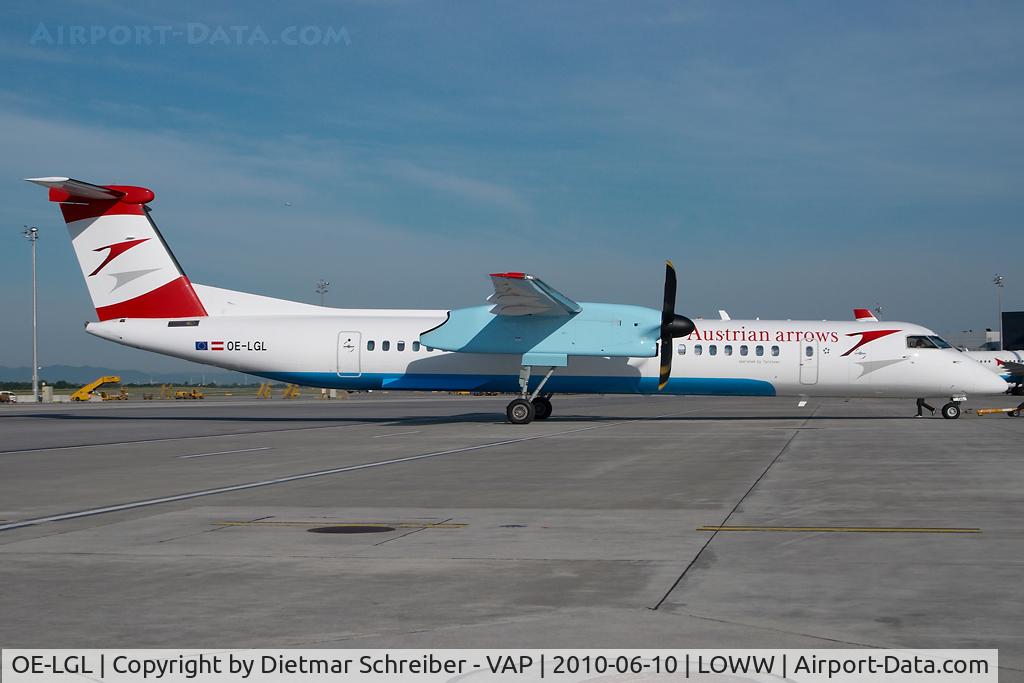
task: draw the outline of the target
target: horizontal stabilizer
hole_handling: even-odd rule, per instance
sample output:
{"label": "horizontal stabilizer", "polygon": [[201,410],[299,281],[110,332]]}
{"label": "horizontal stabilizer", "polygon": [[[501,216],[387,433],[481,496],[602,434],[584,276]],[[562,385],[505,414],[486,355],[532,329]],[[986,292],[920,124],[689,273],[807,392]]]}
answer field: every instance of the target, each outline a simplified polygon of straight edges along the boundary
{"label": "horizontal stabilizer", "polygon": [[26,181],[46,187],[51,189],[50,200],[60,202],[114,201],[123,198],[127,193],[119,190],[92,184],[66,177],[27,178]]}

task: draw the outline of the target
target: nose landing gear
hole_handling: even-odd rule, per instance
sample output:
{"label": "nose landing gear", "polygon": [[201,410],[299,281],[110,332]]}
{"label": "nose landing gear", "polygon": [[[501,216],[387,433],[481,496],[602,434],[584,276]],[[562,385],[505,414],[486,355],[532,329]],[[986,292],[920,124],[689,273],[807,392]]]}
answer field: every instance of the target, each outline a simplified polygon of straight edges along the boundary
{"label": "nose landing gear", "polygon": [[960,417],[961,413],[960,403],[961,403],[967,400],[966,395],[962,394],[952,395],[950,402],[944,405],[941,409],[941,414],[944,419],[956,419]]}
{"label": "nose landing gear", "polygon": [[[950,401],[941,407],[940,413],[944,419],[958,419],[962,412],[960,404],[966,400],[966,395],[956,395],[951,397]],[[915,417],[922,417],[923,410],[929,410],[934,416],[935,410],[932,406],[928,404],[924,398],[917,398],[917,412]]]}
{"label": "nose landing gear", "polygon": [[959,404],[951,401],[943,406],[941,410],[942,417],[946,419],[956,419],[960,417],[961,411]]}

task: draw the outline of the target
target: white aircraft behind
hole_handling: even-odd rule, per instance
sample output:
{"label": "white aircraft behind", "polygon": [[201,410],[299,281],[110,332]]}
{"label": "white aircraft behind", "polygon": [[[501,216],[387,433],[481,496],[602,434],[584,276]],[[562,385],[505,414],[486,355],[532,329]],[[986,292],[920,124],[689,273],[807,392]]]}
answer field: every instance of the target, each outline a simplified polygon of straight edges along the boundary
{"label": "white aircraft behind", "polygon": [[64,177],[28,179],[49,189],[49,200],[59,203],[100,322],[87,323],[86,332],[118,343],[275,380],[317,387],[348,389],[492,391],[518,393],[505,412],[513,424],[550,417],[554,393],[602,393],[822,397],[949,397],[941,414],[950,420],[960,415],[959,403],[970,394],[1003,394],[1006,383],[920,325],[905,323],[738,320],[701,320],[698,324],[674,312],[676,276],[670,261],[667,266],[662,309],[603,303],[577,303],[534,276],[518,272],[492,273],[491,305],[451,310],[333,309],[191,283],[148,214],[153,192],[143,187],[91,184]]}
{"label": "white aircraft behind", "polygon": [[1024,395],[1024,351],[963,351],[966,355],[1003,379],[1008,384],[1004,389],[1014,395]]}

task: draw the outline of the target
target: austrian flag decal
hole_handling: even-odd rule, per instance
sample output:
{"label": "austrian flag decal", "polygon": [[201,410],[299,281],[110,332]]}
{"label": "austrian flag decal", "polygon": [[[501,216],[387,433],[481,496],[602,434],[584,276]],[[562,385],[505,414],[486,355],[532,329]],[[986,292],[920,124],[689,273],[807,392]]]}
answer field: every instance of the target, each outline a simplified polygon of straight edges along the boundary
{"label": "austrian flag decal", "polygon": [[225,351],[224,341],[195,341],[195,351]]}

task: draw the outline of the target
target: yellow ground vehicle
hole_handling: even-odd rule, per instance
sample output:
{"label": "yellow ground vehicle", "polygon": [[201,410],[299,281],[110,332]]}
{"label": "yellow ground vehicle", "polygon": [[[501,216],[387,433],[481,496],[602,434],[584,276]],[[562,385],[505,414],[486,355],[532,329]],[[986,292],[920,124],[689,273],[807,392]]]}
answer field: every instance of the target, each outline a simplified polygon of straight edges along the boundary
{"label": "yellow ground vehicle", "polygon": [[109,394],[106,392],[100,392],[100,396],[103,401],[120,400],[128,400],[128,392],[122,387],[117,394]]}
{"label": "yellow ground vehicle", "polygon": [[1024,403],[1022,403],[1015,408],[1000,408],[980,409],[976,409],[975,413],[980,416],[981,415],[1003,413],[1010,417],[1018,417],[1024,414]]}
{"label": "yellow ground vehicle", "polygon": [[181,399],[188,400],[193,400],[204,399],[205,397],[204,393],[195,388],[187,391],[183,390],[175,391],[174,398],[177,400]]}
{"label": "yellow ground vehicle", "polygon": [[101,386],[105,384],[118,384],[122,379],[118,376],[103,376],[85,385],[74,392],[70,397],[72,401],[89,401],[92,397],[94,391]]}

